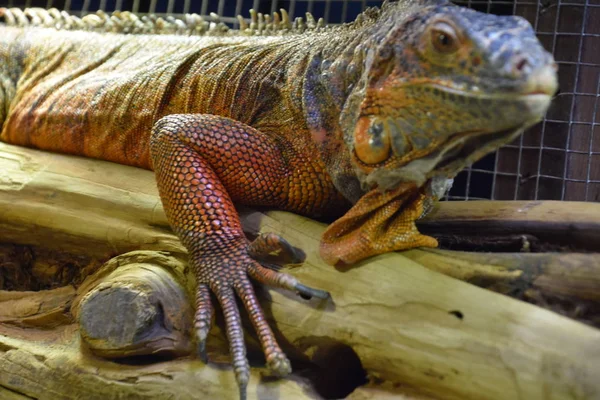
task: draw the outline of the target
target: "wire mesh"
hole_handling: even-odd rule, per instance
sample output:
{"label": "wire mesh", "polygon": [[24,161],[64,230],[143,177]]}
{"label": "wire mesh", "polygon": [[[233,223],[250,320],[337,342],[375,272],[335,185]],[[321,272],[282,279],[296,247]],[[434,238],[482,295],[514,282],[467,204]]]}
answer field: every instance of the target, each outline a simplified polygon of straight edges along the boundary
{"label": "wire mesh", "polygon": [[553,53],[559,65],[560,92],[554,100],[543,122],[531,129],[515,141],[476,163],[458,176],[450,198],[466,199],[473,198],[600,201],[600,100],[600,2],[593,0],[539,2],[525,1],[482,1],[456,2],[479,10],[498,14],[523,16],[531,22],[544,46]]}
{"label": "wire mesh", "polygon": [[[600,0],[555,0],[535,1],[513,0],[456,0],[457,4],[485,12],[503,15],[520,15],[531,22],[544,46],[553,53],[559,65],[560,92],[554,100],[544,120],[519,138],[467,168],[456,177],[454,186],[449,195],[448,199],[493,199],[508,200],[515,199],[600,201]],[[250,7],[262,13],[271,13],[281,8],[286,9],[292,18],[310,12],[330,23],[340,23],[352,20],[367,7],[380,5],[382,1],[350,0],[220,0],[216,1],[168,0],[0,0],[5,6],[58,8],[77,14],[84,14],[101,9],[106,11],[127,10],[142,14],[173,15],[195,12],[204,15],[215,13],[221,16],[221,20],[235,27],[237,23],[235,16],[239,14],[247,17]]]}

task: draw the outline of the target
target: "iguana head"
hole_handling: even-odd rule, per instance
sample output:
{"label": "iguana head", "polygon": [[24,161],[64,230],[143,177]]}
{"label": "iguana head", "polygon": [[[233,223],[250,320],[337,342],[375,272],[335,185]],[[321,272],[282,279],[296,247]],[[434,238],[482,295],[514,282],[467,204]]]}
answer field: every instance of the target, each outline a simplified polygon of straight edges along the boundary
{"label": "iguana head", "polygon": [[557,88],[557,67],[551,54],[544,50],[530,24],[522,18],[490,15],[445,3],[426,1],[413,3],[391,3],[386,5],[373,23],[365,29],[370,29],[370,39],[356,48],[355,59],[362,63],[361,72],[341,111],[340,124],[363,190],[374,188],[390,189],[402,182],[414,182],[419,185],[434,177],[451,177],[468,165],[512,139],[528,127],[542,119]]}

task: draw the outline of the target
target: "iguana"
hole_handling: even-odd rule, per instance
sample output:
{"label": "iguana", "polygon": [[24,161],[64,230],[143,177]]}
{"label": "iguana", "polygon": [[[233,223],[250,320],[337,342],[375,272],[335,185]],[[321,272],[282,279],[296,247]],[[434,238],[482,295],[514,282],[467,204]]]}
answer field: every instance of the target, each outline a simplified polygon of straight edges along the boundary
{"label": "iguana", "polygon": [[327,28],[309,16],[291,23],[286,13],[264,16],[254,13],[251,25],[240,19],[241,30],[229,30],[221,23],[188,15],[185,20],[141,18],[129,13],[96,14],[80,19],[57,11],[0,9],[4,24],[0,28],[0,104],[1,140],[9,143],[106,160],[154,170],[160,194],[170,225],[186,247],[197,281],[195,326],[199,348],[203,352],[213,313],[211,290],[223,308],[233,367],[243,397],[249,374],[236,295],[240,297],[258,334],[269,367],[280,376],[291,372],[290,363],[277,343],[254,294],[251,280],[326,299],[328,293],[304,286],[290,275],[270,269],[264,255],[279,250],[291,260],[301,260],[300,253],[279,236],[266,234],[251,242],[245,237],[234,204],[272,207],[318,218],[337,218],[322,235],[321,256],[330,264],[353,263],[376,254],[422,246],[436,246],[436,239],[419,234],[414,223],[445,190],[445,182],[465,167],[513,138],[542,118],[557,88],[556,63],[536,38],[531,25],[522,18],[487,15],[440,0],[400,1],[365,11],[352,23]]}

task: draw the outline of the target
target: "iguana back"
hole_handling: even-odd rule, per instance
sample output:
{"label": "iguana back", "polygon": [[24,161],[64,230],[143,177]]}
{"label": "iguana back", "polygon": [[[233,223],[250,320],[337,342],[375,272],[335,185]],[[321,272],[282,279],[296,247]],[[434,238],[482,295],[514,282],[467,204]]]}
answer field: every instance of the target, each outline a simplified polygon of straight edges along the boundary
{"label": "iguana back", "polygon": [[[306,37],[298,35],[287,37],[191,37],[180,35],[129,35],[31,28],[27,29],[0,27],[0,63],[6,70],[0,73],[11,76],[4,85],[13,86],[1,99],[7,109],[0,140],[15,144],[109,160],[124,164],[150,168],[149,137],[153,124],[163,116],[176,113],[207,113],[228,117],[279,135],[308,135],[301,108],[301,85],[303,68],[309,56]],[[313,47],[318,40],[314,36],[311,41]],[[308,140],[301,145],[310,145]]]}

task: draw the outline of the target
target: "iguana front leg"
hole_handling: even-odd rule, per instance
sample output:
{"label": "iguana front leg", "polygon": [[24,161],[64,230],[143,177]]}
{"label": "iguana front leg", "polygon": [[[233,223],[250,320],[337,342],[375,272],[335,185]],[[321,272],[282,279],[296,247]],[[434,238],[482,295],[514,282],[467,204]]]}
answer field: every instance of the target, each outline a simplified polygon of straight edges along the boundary
{"label": "iguana front leg", "polygon": [[323,234],[320,247],[320,252],[323,259],[331,265],[342,264],[351,264],[372,256],[388,252],[419,247],[437,247],[436,239],[422,234],[417,230],[415,222],[423,213],[426,194],[412,183],[401,183],[397,188],[387,191],[374,189],[366,194],[343,216],[331,224]]}
{"label": "iguana front leg", "polygon": [[250,244],[244,234],[232,200],[251,205],[279,206],[285,202],[288,172],[280,150],[270,137],[246,125],[230,119],[212,115],[197,114],[193,115],[172,115],[161,119],[154,125],[151,141],[151,151],[159,192],[170,224],[189,252],[190,262],[197,280],[197,287],[195,325],[201,354],[204,349],[213,314],[210,291],[216,295],[224,313],[233,366],[242,397],[244,397],[249,374],[240,316],[235,299],[236,294],[242,300],[260,340],[269,368],[279,375],[285,375],[291,371],[290,363],[278,345],[261,309],[250,281],[250,277],[258,282],[299,292],[307,296],[328,297],[328,293],[306,287],[291,276],[265,268],[258,260],[267,252],[281,248],[292,260],[299,259],[289,244],[276,236],[261,236],[254,245]]}

